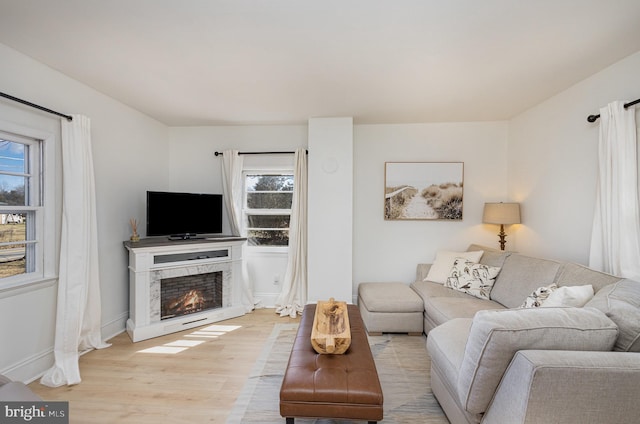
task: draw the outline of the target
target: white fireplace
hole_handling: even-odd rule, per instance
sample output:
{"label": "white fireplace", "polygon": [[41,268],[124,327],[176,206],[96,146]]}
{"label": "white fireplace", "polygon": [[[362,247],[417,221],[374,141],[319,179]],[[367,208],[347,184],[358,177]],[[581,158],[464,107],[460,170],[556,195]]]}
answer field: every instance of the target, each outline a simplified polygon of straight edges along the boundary
{"label": "white fireplace", "polygon": [[242,249],[245,239],[232,237],[218,237],[209,239],[170,241],[165,238],[142,239],[138,242],[124,242],[129,253],[130,297],[130,316],[127,322],[127,331],[131,338],[135,342],[243,315],[245,310],[241,303],[242,287]]}

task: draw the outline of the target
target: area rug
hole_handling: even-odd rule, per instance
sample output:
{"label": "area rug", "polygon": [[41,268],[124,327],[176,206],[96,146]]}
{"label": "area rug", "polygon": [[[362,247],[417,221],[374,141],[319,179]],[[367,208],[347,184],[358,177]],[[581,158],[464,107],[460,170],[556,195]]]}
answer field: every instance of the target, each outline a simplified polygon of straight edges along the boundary
{"label": "area rug", "polygon": [[[384,396],[384,418],[382,423],[449,423],[432,393],[430,385],[430,361],[423,337],[392,334],[385,334],[381,336],[370,336],[369,341],[376,365]],[[226,424],[267,423],[285,423],[279,413],[279,391],[291,348],[297,329],[297,324],[276,324],[251,372],[249,377],[228,419]],[[353,424],[353,421],[347,421],[327,419],[295,419],[297,424]]]}

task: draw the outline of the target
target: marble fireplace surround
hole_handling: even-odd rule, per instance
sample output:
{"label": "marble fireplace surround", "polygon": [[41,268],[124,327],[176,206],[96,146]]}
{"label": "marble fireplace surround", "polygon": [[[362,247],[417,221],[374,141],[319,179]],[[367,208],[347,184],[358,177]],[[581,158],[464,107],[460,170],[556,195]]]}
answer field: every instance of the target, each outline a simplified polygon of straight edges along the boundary
{"label": "marble fireplace surround", "polygon": [[[242,269],[242,248],[246,239],[235,237],[218,237],[208,239],[171,241],[166,238],[154,238],[142,239],[138,242],[127,241],[124,244],[129,253],[129,318],[126,324],[126,329],[131,338],[135,342],[240,316],[246,312],[241,300],[243,288]],[[165,319],[161,319],[161,279],[222,272],[222,306]]]}

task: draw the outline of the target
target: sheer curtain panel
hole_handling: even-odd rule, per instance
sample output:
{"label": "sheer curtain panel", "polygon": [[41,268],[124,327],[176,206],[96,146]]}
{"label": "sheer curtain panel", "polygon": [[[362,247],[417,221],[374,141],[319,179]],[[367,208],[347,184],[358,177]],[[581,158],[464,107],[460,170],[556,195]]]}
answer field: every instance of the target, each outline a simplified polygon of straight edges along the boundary
{"label": "sheer curtain panel", "polygon": [[637,130],[635,120],[635,111],[632,107],[625,109],[623,101],[615,101],[600,110],[599,171],[589,264],[592,268],[619,276],[636,280],[640,279],[640,219],[637,150]]}
{"label": "sheer curtain panel", "polygon": [[[232,235],[246,237],[246,232],[242,224],[243,198],[244,193],[243,172],[243,158],[237,150],[224,150],[222,157],[222,171],[223,193],[224,202],[232,233]],[[242,303],[247,313],[255,308],[252,286],[246,264],[246,252],[243,251],[243,259],[242,272],[243,288]],[[246,248],[246,242],[243,246],[244,251]]]}
{"label": "sheer curtain panel", "polygon": [[282,290],[276,302],[276,312],[283,316],[290,316],[295,318],[297,314],[301,314],[307,299],[307,157],[305,149],[297,149],[295,153],[294,186],[289,234],[289,244],[287,268],[284,276]]}
{"label": "sheer curtain panel", "polygon": [[54,349],[55,364],[42,376],[41,383],[51,387],[81,383],[78,359],[80,352],[97,348],[109,347],[101,338],[101,312],[95,192],[89,117],[73,115],[73,121],[61,120],[62,163],[63,167],[62,219],[56,323]]}
{"label": "sheer curtain panel", "polygon": [[242,178],[243,166],[243,158],[237,150],[223,150],[222,160],[223,170],[222,174],[223,190],[226,211],[229,219],[232,235],[237,236],[241,236],[242,232],[241,228],[242,216],[243,182]]}

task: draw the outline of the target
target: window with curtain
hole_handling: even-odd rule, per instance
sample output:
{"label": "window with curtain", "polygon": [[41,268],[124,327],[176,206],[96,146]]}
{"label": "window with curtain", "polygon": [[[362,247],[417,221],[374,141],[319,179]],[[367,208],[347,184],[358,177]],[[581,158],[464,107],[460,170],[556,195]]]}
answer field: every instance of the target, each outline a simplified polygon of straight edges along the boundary
{"label": "window with curtain", "polygon": [[45,235],[44,179],[46,175],[43,168],[43,162],[45,153],[44,142],[26,135],[0,131],[0,289],[19,286],[43,279],[45,275],[45,267],[43,242]]}
{"label": "window with curtain", "polygon": [[280,247],[287,247],[289,239],[289,230],[294,181],[293,172],[265,172],[253,171],[244,173],[244,181],[245,191],[243,212],[248,244],[249,246]]}

